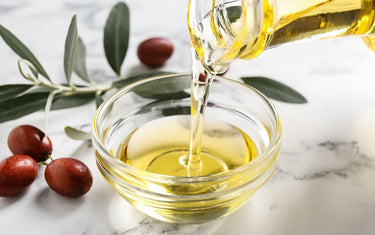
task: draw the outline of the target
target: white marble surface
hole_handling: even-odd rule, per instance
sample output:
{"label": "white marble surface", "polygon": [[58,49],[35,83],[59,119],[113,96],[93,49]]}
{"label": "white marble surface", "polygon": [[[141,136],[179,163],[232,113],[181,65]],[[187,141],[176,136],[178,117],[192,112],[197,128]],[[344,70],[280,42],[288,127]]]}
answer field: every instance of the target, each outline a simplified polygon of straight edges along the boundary
{"label": "white marble surface", "polygon": [[[63,127],[67,125],[88,129],[95,109],[94,104],[68,110],[52,112],[48,129],[54,145],[54,157],[75,157],[85,162],[91,169],[94,175],[94,183],[90,192],[80,199],[71,200],[59,196],[47,188],[42,173],[26,192],[14,198],[0,198],[0,234],[159,234],[213,234],[217,235],[232,234],[257,234],[261,235],[286,234],[374,234],[375,228],[375,92],[375,55],[366,49],[358,37],[306,43],[269,50],[253,61],[236,61],[226,76],[235,79],[244,75],[259,75],[272,77],[292,86],[308,98],[309,103],[304,105],[292,105],[275,102],[284,122],[284,139],[277,170],[273,176],[242,209],[221,220],[199,225],[183,225],[167,224],[153,220],[137,212],[119,197],[103,179],[96,168],[93,149],[85,143],[70,140],[63,134]],[[64,40],[72,14],[78,14],[79,32],[87,46],[88,54],[88,69],[97,82],[107,83],[113,75],[103,56],[102,29],[109,10],[116,1],[72,0],[56,0],[52,1],[34,0],[0,0],[0,23],[10,29],[32,49],[52,77],[59,81],[64,81],[62,62]],[[164,0],[128,0],[131,11],[131,34],[130,47],[123,68],[123,75],[147,70],[136,59],[136,45],[150,36],[166,36],[173,40],[176,51],[164,69],[179,72],[189,72],[190,61],[188,36],[186,26],[186,1]],[[17,70],[16,62],[17,56],[0,40],[0,84],[23,82]],[[0,155],[2,159],[10,155],[6,145],[7,134],[16,125],[28,123],[44,129],[44,116],[41,112],[17,120],[0,124]]]}

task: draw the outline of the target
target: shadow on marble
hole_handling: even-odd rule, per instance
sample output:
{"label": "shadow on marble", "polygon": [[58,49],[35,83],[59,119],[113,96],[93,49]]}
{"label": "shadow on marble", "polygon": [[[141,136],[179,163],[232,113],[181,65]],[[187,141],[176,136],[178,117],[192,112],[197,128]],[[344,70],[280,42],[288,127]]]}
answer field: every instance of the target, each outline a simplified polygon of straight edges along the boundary
{"label": "shadow on marble", "polygon": [[6,197],[0,198],[0,210],[2,210],[10,206],[15,203],[19,200],[26,194],[28,190],[25,191],[17,195],[10,197]]}
{"label": "shadow on marble", "polygon": [[72,198],[74,199],[64,197],[59,195],[47,187],[45,187],[40,189],[40,192],[36,195],[35,200],[37,206],[38,206],[42,209],[49,212],[51,214],[57,214],[62,216],[63,215],[71,213],[75,210],[77,210],[83,203],[84,197],[76,198]]}
{"label": "shadow on marble", "polygon": [[138,211],[132,206],[124,199],[120,195],[116,194],[111,199],[108,205],[108,216],[110,223],[118,234],[134,235],[149,234],[162,234],[175,235],[202,234],[209,235],[215,233],[222,223],[223,219],[210,222],[202,224],[181,224],[165,223],[154,219],[143,214]]}

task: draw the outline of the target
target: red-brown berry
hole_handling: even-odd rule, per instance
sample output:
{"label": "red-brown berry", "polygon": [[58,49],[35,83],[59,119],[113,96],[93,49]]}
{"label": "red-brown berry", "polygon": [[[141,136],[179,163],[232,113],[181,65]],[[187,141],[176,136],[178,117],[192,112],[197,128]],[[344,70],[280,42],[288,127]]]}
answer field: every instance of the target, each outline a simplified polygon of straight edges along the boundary
{"label": "red-brown berry", "polygon": [[44,132],[37,128],[33,126],[29,125],[22,125],[15,128],[9,133],[8,138],[8,146],[10,150],[13,154],[24,154],[32,157],[38,162],[45,161],[52,152],[53,146],[52,148],[52,143],[48,136],[46,136]]}
{"label": "red-brown berry", "polygon": [[50,188],[60,195],[72,198],[79,197],[87,193],[91,187],[93,179],[92,180],[92,175],[88,167],[82,162],[76,159],[72,158],[60,158],[56,159],[49,163],[45,170],[45,179]]}
{"label": "red-brown berry", "polygon": [[200,73],[198,79],[200,82],[206,82],[207,76],[205,73]]}
{"label": "red-brown berry", "polygon": [[37,176],[38,172],[38,166],[36,161],[29,156],[20,154],[18,155],[14,155],[2,160],[0,163],[0,197],[7,197],[16,195],[24,191],[29,185],[33,183]]}
{"label": "red-brown berry", "polygon": [[155,38],[151,38],[144,41],[138,46],[137,53],[139,60],[145,65],[151,67],[159,67],[161,66],[172,56],[174,49],[172,42],[169,39],[161,37],[153,37]]}

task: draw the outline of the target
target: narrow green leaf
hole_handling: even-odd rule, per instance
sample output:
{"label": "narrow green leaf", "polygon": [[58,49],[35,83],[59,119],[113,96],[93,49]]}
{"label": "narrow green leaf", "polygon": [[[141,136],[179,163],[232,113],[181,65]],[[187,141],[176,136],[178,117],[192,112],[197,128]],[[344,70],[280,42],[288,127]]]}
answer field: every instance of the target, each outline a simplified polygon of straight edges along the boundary
{"label": "narrow green leaf", "polygon": [[74,128],[70,126],[66,126],[64,129],[65,134],[70,138],[74,140],[90,140],[91,138],[91,137],[90,133],[79,130]]}
{"label": "narrow green leaf", "polygon": [[37,70],[34,65],[30,62],[23,59],[19,59],[21,60],[21,62],[25,63],[30,70],[36,79],[37,77],[38,79],[38,74],[39,74]]}
{"label": "narrow green leaf", "polygon": [[170,116],[180,114],[190,114],[191,112],[190,103],[189,99],[184,102],[180,102],[176,103],[176,100],[172,99],[162,99],[160,100],[156,100],[149,103],[141,107],[137,110],[136,114],[143,114],[152,112],[154,113],[158,112],[164,116]]}
{"label": "narrow green leaf", "polygon": [[7,29],[4,26],[0,25],[0,35],[8,46],[18,55],[23,59],[28,61],[33,64],[33,65],[41,75],[50,80],[49,76],[48,75],[40,63],[31,51],[13,34]]}
{"label": "narrow green leaf", "polygon": [[154,80],[143,84],[135,88],[134,92],[138,95],[144,98],[154,99],[159,100],[182,99],[190,97],[191,78],[190,80],[191,75],[181,75],[179,79],[175,79],[171,82],[166,80]]}
{"label": "narrow green leaf", "polygon": [[272,79],[264,77],[242,77],[241,79],[247,84],[257,89],[269,98],[284,102],[291,103],[307,103],[307,102],[306,98],[296,91],[290,87]]}
{"label": "narrow green leaf", "polygon": [[127,5],[123,2],[119,2],[112,8],[105,25],[104,32],[104,44],[105,54],[108,62],[111,67],[117,75],[120,75],[121,67],[126,54],[128,48],[129,34],[129,10]]}
{"label": "narrow green leaf", "polygon": [[0,102],[0,123],[16,119],[27,115],[42,109],[46,102],[47,98],[49,94],[47,93],[33,93],[31,94],[27,94],[10,99],[6,100]]}
{"label": "narrow green leaf", "polygon": [[190,106],[186,107],[187,106],[179,106],[177,107],[171,107],[162,109],[162,114],[165,116],[169,116],[185,114],[183,115],[189,115],[191,114],[191,110]]}
{"label": "narrow green leaf", "polygon": [[31,88],[34,85],[26,84],[10,84],[8,85],[1,85],[0,88],[0,101],[10,99],[21,94]]}
{"label": "narrow green leaf", "polygon": [[78,38],[76,48],[76,61],[73,71],[81,78],[85,81],[88,82],[90,82],[90,78],[89,78],[86,66],[86,51],[85,46],[81,38],[79,36]]}
{"label": "narrow green leaf", "polygon": [[35,86],[33,87],[29,90],[27,90],[26,94],[37,93],[49,93],[53,91],[54,89],[50,87],[40,86]]}
{"label": "narrow green leaf", "polygon": [[229,7],[225,9],[227,11],[227,15],[230,22],[231,23],[232,23],[238,20],[239,19],[240,19],[242,13],[242,9],[241,6],[232,6],[234,7]]}
{"label": "narrow green leaf", "polygon": [[[179,81],[178,79],[171,83],[170,82],[166,83],[158,81],[159,82],[151,82],[141,86],[133,91],[143,98],[158,99],[156,100],[175,99],[181,99],[185,98],[190,97],[190,93],[185,91],[186,89],[190,88],[191,82],[190,75],[181,75],[181,79]],[[174,74],[170,72],[158,71],[153,71],[153,72],[131,76],[119,81],[112,83],[113,87],[120,88],[124,86],[143,79],[155,77],[163,75]],[[184,76],[189,76],[189,79],[184,79]]]}
{"label": "narrow green leaf", "polygon": [[76,48],[78,37],[77,23],[77,19],[76,15],[74,15],[71,20],[71,22],[68,31],[65,43],[64,58],[64,70],[65,74],[68,84],[71,84],[71,76],[75,65],[76,55]]}
{"label": "narrow green leaf", "polygon": [[51,108],[53,110],[63,109],[80,106],[86,104],[95,99],[95,94],[93,93],[88,93],[84,94],[73,94],[69,95],[63,94],[56,95],[56,96]]}
{"label": "narrow green leaf", "polygon": [[96,94],[95,96],[96,106],[97,108],[102,104],[104,100],[102,96],[104,94]]}
{"label": "narrow green leaf", "polygon": [[[39,92],[34,92],[26,93],[20,96],[15,97],[11,99],[0,101],[0,123],[16,119],[27,115],[43,109],[50,93],[46,90],[42,90]],[[83,105],[95,99],[95,93],[87,93],[85,94],[74,94],[70,95],[64,94],[57,94],[54,99],[51,109],[53,110],[70,108]]]}
{"label": "narrow green leaf", "polygon": [[146,73],[131,76],[127,77],[124,79],[118,80],[112,83],[113,87],[118,89],[123,87],[131,83],[147,78],[164,75],[174,74],[173,72],[161,71],[154,71]]}

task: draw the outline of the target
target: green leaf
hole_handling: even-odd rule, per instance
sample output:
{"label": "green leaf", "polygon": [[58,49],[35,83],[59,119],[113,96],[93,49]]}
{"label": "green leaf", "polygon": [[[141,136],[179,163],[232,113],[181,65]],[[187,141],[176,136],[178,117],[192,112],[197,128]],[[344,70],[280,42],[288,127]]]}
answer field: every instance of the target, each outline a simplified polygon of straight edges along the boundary
{"label": "green leaf", "polygon": [[74,140],[90,140],[91,138],[91,137],[90,133],[79,130],[69,126],[66,126],[64,129],[65,134],[70,138]]}
{"label": "green leaf", "polygon": [[40,86],[35,86],[33,87],[29,90],[25,93],[27,94],[36,93],[49,93],[53,91],[54,89],[50,87]]}
{"label": "green leaf", "polygon": [[[16,119],[27,115],[43,109],[45,107],[47,99],[50,93],[48,90],[40,90],[36,89],[36,91],[31,90],[31,92],[6,100],[0,101],[0,123]],[[66,94],[57,94],[54,98],[51,109],[53,110],[70,108],[83,105],[95,99],[95,93],[73,94]]]}
{"label": "green leaf", "polygon": [[108,62],[111,67],[117,75],[120,75],[121,66],[125,57],[128,48],[129,34],[129,10],[127,5],[123,2],[119,2],[112,8],[108,18],[105,25],[104,32],[104,44],[105,54]]}
{"label": "green leaf", "polygon": [[82,94],[72,94],[66,95],[68,94],[62,94],[56,95],[56,96],[51,108],[53,110],[63,109],[80,106],[86,104],[95,99],[95,93],[86,93]]}
{"label": "green leaf", "polygon": [[22,59],[20,59],[19,62],[21,62],[25,64],[32,73],[36,79],[37,77],[38,79],[38,74],[39,74],[37,70],[34,65],[30,62],[26,60]]}
{"label": "green leaf", "polygon": [[162,114],[165,116],[169,116],[185,114],[183,115],[189,115],[191,114],[191,110],[190,106],[186,107],[182,106],[177,106],[179,107],[171,107],[162,109]]}
{"label": "green leaf", "polygon": [[7,29],[4,26],[0,25],[0,35],[8,46],[18,55],[23,59],[28,61],[33,64],[33,65],[41,75],[50,80],[49,76],[48,75],[40,63],[31,51],[13,34]]}
{"label": "green leaf", "polygon": [[26,84],[11,84],[9,85],[1,85],[0,88],[0,101],[10,99],[21,94],[31,88],[34,85]]}
{"label": "green leaf", "polygon": [[227,13],[227,16],[230,22],[231,23],[232,23],[238,20],[241,16],[242,12],[242,8],[239,6],[232,6],[234,7],[229,7],[226,9]]}
{"label": "green leaf", "polygon": [[86,66],[86,51],[85,46],[81,38],[79,36],[77,41],[76,48],[76,58],[75,62],[76,62],[73,70],[77,75],[85,81],[88,82],[90,82],[90,78],[89,78]]}
{"label": "green leaf", "polygon": [[307,103],[307,101],[305,97],[304,97],[299,93],[290,87],[272,79],[264,77],[242,77],[241,79],[247,84],[255,88],[261,92],[268,97],[279,101],[290,103]]}
{"label": "green leaf", "polygon": [[103,100],[102,94],[96,94],[95,96],[96,106],[97,108],[103,103],[104,99]]}
{"label": "green leaf", "polygon": [[[169,83],[159,82],[151,82],[141,86],[134,90],[135,93],[144,98],[156,99],[160,100],[171,99],[181,99],[185,98],[190,97],[190,92],[186,92],[185,90],[190,88],[191,84],[190,75],[180,75],[181,79],[180,80],[176,80],[172,83],[168,82]],[[128,77],[124,79],[113,82],[112,85],[115,88],[121,88],[132,83],[145,79],[159,76],[164,75],[170,75],[175,73],[163,71],[154,71],[148,73],[140,74]],[[184,79],[185,76],[189,76],[189,79]]]}
{"label": "green leaf", "polygon": [[137,81],[148,78],[164,75],[174,74],[173,72],[161,71],[154,71],[146,73],[131,76],[127,77],[124,79],[118,80],[112,83],[112,85],[114,88],[118,88],[118,89],[130,84]]}
{"label": "green leaf", "polygon": [[78,37],[77,23],[77,19],[76,15],[74,15],[71,20],[71,22],[68,31],[65,43],[64,58],[64,70],[65,74],[68,84],[71,84],[71,76],[75,65],[76,55],[76,48]]}
{"label": "green leaf", "polygon": [[[134,90],[135,93],[144,98],[154,99],[159,100],[182,99],[190,97],[191,78],[190,80],[191,75],[182,75],[178,77],[181,79],[175,79],[171,81],[163,80],[156,80],[148,82],[136,87]],[[187,88],[190,91],[186,92]],[[185,78],[188,77],[188,79]]]}
{"label": "green leaf", "polygon": [[27,94],[10,99],[6,100],[0,102],[0,123],[16,119],[27,115],[42,109],[46,102],[47,98],[49,94],[47,93],[30,93],[32,94]]}
{"label": "green leaf", "polygon": [[190,100],[181,101],[177,101],[177,103],[175,99],[159,99],[161,100],[156,100],[149,103],[141,107],[137,110],[136,114],[143,114],[152,112],[154,113],[158,112],[164,116],[170,116],[179,114],[189,114],[191,113]]}

